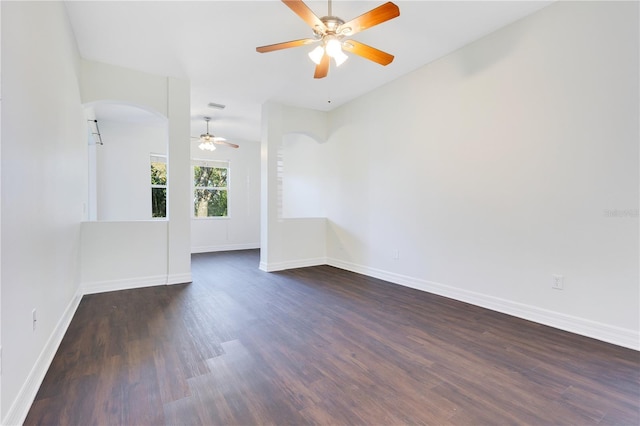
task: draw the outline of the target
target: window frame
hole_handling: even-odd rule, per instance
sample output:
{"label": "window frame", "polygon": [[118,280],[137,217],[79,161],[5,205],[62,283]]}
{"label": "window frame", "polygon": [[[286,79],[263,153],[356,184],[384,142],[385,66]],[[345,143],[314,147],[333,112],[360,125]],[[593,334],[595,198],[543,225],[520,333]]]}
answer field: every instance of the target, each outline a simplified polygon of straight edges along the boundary
{"label": "window frame", "polygon": [[[165,154],[150,153],[149,157],[150,159],[150,169],[153,163],[164,163],[166,170],[166,182],[164,185],[160,185],[151,183],[150,185],[151,193],[151,210],[150,212],[151,220],[168,220],[169,211],[168,206],[169,196],[168,185],[169,179],[168,156]],[[153,189],[165,189],[165,215],[156,217],[153,216]],[[157,161],[159,160],[165,160],[163,161]]]}
{"label": "window frame", "polygon": [[[231,166],[229,160],[212,160],[193,158],[191,161],[191,192],[192,196],[191,209],[191,218],[197,220],[227,220],[231,218],[230,197],[229,199],[230,193]],[[197,216],[195,206],[195,193],[196,189],[207,190],[226,191],[227,201],[227,211],[225,216]],[[195,186],[195,166],[202,167],[226,169],[226,187],[217,187]]]}

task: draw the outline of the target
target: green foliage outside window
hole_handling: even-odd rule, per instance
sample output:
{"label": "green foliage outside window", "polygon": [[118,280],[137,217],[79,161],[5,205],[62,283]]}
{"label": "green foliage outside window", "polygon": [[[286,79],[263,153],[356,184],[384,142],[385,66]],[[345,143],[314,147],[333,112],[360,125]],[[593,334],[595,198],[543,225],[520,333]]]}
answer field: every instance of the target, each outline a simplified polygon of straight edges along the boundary
{"label": "green foliage outside window", "polygon": [[228,168],[198,166],[194,166],[194,217],[224,217],[228,216],[227,184],[228,176]]}
{"label": "green foliage outside window", "polygon": [[166,162],[159,162],[151,161],[151,179],[152,217],[157,218],[166,218],[167,187],[167,166]]}

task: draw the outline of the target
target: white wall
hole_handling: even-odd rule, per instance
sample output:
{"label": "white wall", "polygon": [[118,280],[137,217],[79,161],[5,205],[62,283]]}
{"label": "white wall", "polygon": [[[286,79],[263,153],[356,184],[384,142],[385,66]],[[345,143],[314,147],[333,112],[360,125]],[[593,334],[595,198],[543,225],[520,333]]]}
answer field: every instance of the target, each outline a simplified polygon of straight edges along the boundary
{"label": "white wall", "polygon": [[82,72],[80,78],[82,96],[85,103],[100,101],[113,101],[117,103],[127,102],[132,105],[143,106],[149,110],[154,111],[164,116],[168,116],[169,109],[166,77],[129,69],[113,65],[87,60],[81,60]]}
{"label": "white wall", "polygon": [[[2,268],[1,264],[2,254],[1,231],[0,234],[0,356],[2,352],[2,346],[1,348],[2,340],[1,334],[2,328],[2,299],[1,295],[2,293],[1,289],[2,275]],[[2,385],[1,370],[0,373],[0,424],[3,418],[2,403]],[[2,211],[2,195],[1,172],[0,174],[0,224],[3,222],[1,217]],[[1,111],[2,103],[2,87],[1,82],[0,84],[0,129],[2,128],[1,122],[2,120],[2,115]],[[1,165],[1,159],[2,133],[0,130],[0,163]],[[3,80],[1,76],[2,72],[1,57],[2,56],[0,53],[0,82]],[[2,11],[2,7],[0,7],[0,25],[1,23],[1,19]],[[0,46],[1,44],[2,36],[2,32],[0,30]],[[0,360],[0,368],[1,366],[1,358]]]}
{"label": "white wall", "polygon": [[[22,421],[79,299],[78,258],[80,227],[87,192],[86,171],[87,160],[86,129],[78,88],[79,59],[74,39],[62,5],[57,2],[2,2],[2,165],[2,251],[2,289],[2,404],[1,415],[3,424],[18,424]],[[36,330],[32,324],[32,308],[37,310]]]}
{"label": "white wall", "polygon": [[100,131],[104,144],[96,146],[96,157],[97,172],[96,176],[97,196],[97,221],[125,221],[148,220],[152,219],[151,205],[150,154],[167,154],[167,125],[166,120],[159,119],[155,121],[135,122],[113,119],[99,120]]}
{"label": "white wall", "polygon": [[326,213],[325,209],[326,195],[323,193],[326,167],[325,162],[332,160],[324,157],[326,151],[319,142],[308,136],[300,134],[288,134],[283,138],[282,149],[282,213],[284,218],[325,217]]}
{"label": "white wall", "polygon": [[[165,275],[167,284],[190,282],[190,227],[189,204],[190,197],[189,160],[189,145],[184,142],[189,140],[189,109],[190,89],[188,81],[172,78],[163,77],[90,61],[81,60],[81,88],[82,102],[88,105],[106,101],[138,106],[153,113],[167,117],[168,151],[168,209],[167,237],[165,241],[167,257],[165,262],[155,262],[153,257],[145,258],[150,263],[142,268],[152,272],[150,277],[130,276],[126,267],[116,268],[118,276],[91,274],[91,282],[82,282],[88,288],[97,286],[104,290],[108,288],[114,289],[129,288],[156,282],[158,276]],[[122,248],[124,234],[118,233],[100,232],[102,245],[106,254],[112,253],[112,257],[104,260],[109,264],[115,264],[120,258],[116,252]],[[108,146],[110,133],[129,142],[133,142],[125,134],[107,126],[107,134],[103,135],[104,146],[95,150]],[[137,178],[127,174],[124,178],[133,178],[141,182],[145,173],[144,179],[149,183],[148,166],[143,169],[135,168],[141,172]],[[146,137],[153,135],[161,137],[161,133],[147,129],[135,134]],[[132,150],[139,159],[154,147],[148,144],[143,151]],[[103,224],[99,222],[95,224],[82,224],[88,233]],[[149,253],[154,252],[156,239],[149,239],[146,243]],[[140,232],[148,227],[142,222],[135,222],[141,227]],[[132,232],[129,236],[133,243],[136,233]],[[127,155],[123,148],[118,154]],[[105,230],[111,225],[104,223]]]}
{"label": "white wall", "polygon": [[[630,347],[640,348],[638,214],[639,201],[638,4],[630,2],[562,2],[551,6],[329,113],[330,133],[329,142],[320,146],[324,181],[317,193],[324,194],[328,221],[327,257],[330,264],[452,297]],[[565,275],[565,290],[551,289],[552,273]],[[316,158],[295,166],[299,169],[318,167]]]}
{"label": "white wall", "polygon": [[[193,218],[191,224],[191,249],[192,253],[256,248],[260,247],[260,142],[252,141],[234,140],[240,147],[236,149],[219,145],[214,152],[199,150],[197,141],[191,142],[191,159],[228,161],[230,165],[228,204],[228,218]],[[193,207],[191,207],[191,216],[193,217]]]}
{"label": "white wall", "polygon": [[[58,2],[2,2],[2,107],[2,247],[1,252],[2,334],[2,406],[0,410],[3,424],[20,424],[25,417],[81,297],[81,274],[93,284],[109,281],[112,289],[125,284],[130,287],[144,285],[139,276],[142,271],[148,277],[163,278],[160,283],[190,282],[189,147],[185,142],[189,137],[189,83],[183,80],[149,75],[80,59],[63,5]],[[89,172],[88,167],[87,124],[82,105],[101,100],[117,100],[144,106],[168,117],[170,193],[168,222],[92,223],[80,223],[87,218]],[[134,270],[129,269],[130,259],[121,258],[124,235],[155,246]],[[100,253],[108,253],[112,257],[102,257],[100,266],[95,260]],[[34,308],[38,314],[34,330],[32,317]],[[121,275],[109,279],[115,270]],[[87,250],[85,257],[81,256],[83,246]]]}
{"label": "white wall", "polygon": [[168,200],[167,207],[169,220],[168,227],[168,253],[167,284],[175,284],[191,282],[190,222],[190,152],[189,145],[184,142],[190,140],[190,81],[167,77],[166,82],[167,106],[167,116],[169,121],[168,172]]}
{"label": "white wall", "polygon": [[[269,102],[264,104],[262,108],[261,175],[261,235],[260,270],[271,271],[322,264],[326,262],[326,218],[283,218],[283,177],[282,164],[284,144],[288,138],[302,135],[320,143],[327,139],[327,113],[307,109],[292,107]],[[304,163],[310,167],[309,163]]]}
{"label": "white wall", "polygon": [[166,284],[167,280],[168,255],[167,250],[167,237],[168,221],[142,221],[136,222],[125,221],[121,222],[85,222],[82,227],[81,240],[82,251],[81,255],[80,276],[84,294]]}

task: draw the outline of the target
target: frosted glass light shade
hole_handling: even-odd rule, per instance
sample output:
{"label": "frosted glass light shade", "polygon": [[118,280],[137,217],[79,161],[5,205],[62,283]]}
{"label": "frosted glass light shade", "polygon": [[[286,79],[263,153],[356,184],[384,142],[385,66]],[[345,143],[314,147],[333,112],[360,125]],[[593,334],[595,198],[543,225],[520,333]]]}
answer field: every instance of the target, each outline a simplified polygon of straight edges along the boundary
{"label": "frosted glass light shade", "polygon": [[199,149],[203,150],[207,150],[212,151],[216,150],[216,148],[214,144],[210,141],[206,141],[208,142],[203,142],[198,145]]}
{"label": "frosted glass light shade", "polygon": [[338,55],[342,53],[342,49],[340,41],[339,41],[335,38],[330,38],[326,43],[326,51],[328,55],[335,58],[337,54]]}
{"label": "frosted glass light shade", "polygon": [[348,56],[341,50],[339,50],[338,53],[333,55],[335,62],[338,67],[345,62],[348,58]]}
{"label": "frosted glass light shade", "polygon": [[316,64],[320,64],[321,61],[324,54],[324,49],[322,46],[318,46],[308,54],[309,58]]}

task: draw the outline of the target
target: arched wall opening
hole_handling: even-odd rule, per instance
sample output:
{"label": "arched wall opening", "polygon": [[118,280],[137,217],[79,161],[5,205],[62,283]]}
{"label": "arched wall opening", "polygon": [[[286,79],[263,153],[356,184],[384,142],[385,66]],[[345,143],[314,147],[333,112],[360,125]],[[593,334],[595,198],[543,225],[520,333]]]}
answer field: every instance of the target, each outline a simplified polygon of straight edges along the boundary
{"label": "arched wall opening", "polygon": [[153,109],[125,102],[111,101],[95,101],[84,105],[88,126],[88,162],[89,186],[87,218],[91,221],[123,221],[162,220],[167,218],[167,207],[168,133],[168,118]]}
{"label": "arched wall opening", "polygon": [[[100,155],[114,148],[119,139],[122,145],[120,151],[112,154],[111,164],[102,175],[87,176],[91,187],[91,178],[96,189],[106,178],[111,185],[120,180],[119,190],[111,191],[111,196],[120,199],[100,202],[97,189],[95,202],[90,202],[89,210],[95,211],[95,220],[83,222],[81,228],[81,249],[80,278],[84,294],[155,285],[185,283],[191,281],[190,263],[189,170],[189,149],[190,81],[156,75],[81,59],[80,87],[83,105],[93,107],[99,121],[103,145],[96,147],[96,166],[100,165]],[[166,167],[167,181],[166,220],[153,220],[148,208],[151,195],[151,153],[164,154],[169,162]],[[139,160],[134,172],[124,170],[124,164],[133,160],[133,147],[141,149],[135,155]],[[130,193],[131,188],[121,189],[127,185],[132,186],[135,179],[140,196]],[[101,204],[111,205],[111,211],[101,213]],[[137,207],[126,206],[135,198]],[[109,116],[108,111],[113,115],[110,120],[103,119]],[[151,139],[145,143],[140,143],[140,139]],[[104,147],[107,151],[97,152]]]}

